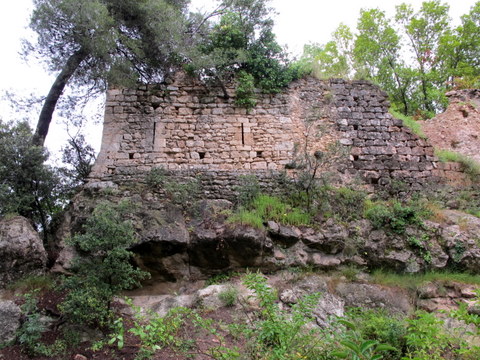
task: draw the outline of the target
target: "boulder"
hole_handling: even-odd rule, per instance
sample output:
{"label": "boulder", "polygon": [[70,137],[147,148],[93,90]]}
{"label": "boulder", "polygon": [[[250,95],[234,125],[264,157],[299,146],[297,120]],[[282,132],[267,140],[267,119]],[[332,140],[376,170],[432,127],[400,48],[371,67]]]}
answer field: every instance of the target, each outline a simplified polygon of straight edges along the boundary
{"label": "boulder", "polygon": [[5,300],[0,300],[0,345],[11,342],[15,339],[15,335],[20,325],[21,310],[13,301]]}
{"label": "boulder", "polygon": [[38,234],[27,219],[20,216],[16,216],[11,218],[0,220],[0,288],[18,279],[31,274],[40,274],[45,271],[47,259],[47,255],[43,243]]}
{"label": "boulder", "polygon": [[337,296],[327,292],[322,294],[320,298],[313,311],[314,316],[317,324],[321,327],[329,327],[331,320],[334,320],[338,317],[344,316],[344,312],[345,304],[344,300]]}
{"label": "boulder", "polygon": [[386,288],[378,285],[358,283],[341,283],[336,286],[336,294],[344,300],[346,306],[353,307],[378,308],[382,308],[392,313],[398,313],[398,312],[406,314],[412,312],[414,308],[409,296],[402,289]]}

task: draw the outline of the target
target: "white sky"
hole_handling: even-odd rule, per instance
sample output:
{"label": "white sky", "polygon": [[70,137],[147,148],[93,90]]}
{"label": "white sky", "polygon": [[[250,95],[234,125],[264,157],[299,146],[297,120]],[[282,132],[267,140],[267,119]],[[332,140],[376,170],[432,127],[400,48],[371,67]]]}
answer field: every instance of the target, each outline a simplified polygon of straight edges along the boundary
{"label": "white sky", "polygon": [[[379,8],[386,11],[388,15],[393,15],[395,6],[403,2],[412,4],[417,10],[423,0],[332,0],[328,1],[318,0],[271,0],[271,6],[277,11],[275,31],[279,43],[288,46],[289,51],[295,55],[300,55],[304,44],[313,42],[322,44],[330,40],[332,33],[341,22],[354,29],[361,8]],[[18,54],[21,48],[20,39],[28,35],[27,27],[29,15],[33,7],[32,0],[16,0],[12,1],[2,0],[0,4],[0,92],[7,90],[23,93],[35,93],[39,95],[46,95],[52,82],[52,76],[47,74],[39,64],[25,64]],[[476,0],[442,0],[450,5],[450,15],[454,24],[458,24],[460,16],[469,12],[470,8],[475,4]],[[54,153],[64,143],[65,139],[60,130],[65,126],[52,123],[46,144]],[[98,150],[100,141],[101,130],[97,127],[90,127],[87,138]],[[202,8],[208,10],[212,5],[214,1],[204,0],[192,0],[193,8]],[[8,120],[16,116],[8,112],[6,105],[0,101],[0,118]],[[32,119],[32,127],[36,119]]]}

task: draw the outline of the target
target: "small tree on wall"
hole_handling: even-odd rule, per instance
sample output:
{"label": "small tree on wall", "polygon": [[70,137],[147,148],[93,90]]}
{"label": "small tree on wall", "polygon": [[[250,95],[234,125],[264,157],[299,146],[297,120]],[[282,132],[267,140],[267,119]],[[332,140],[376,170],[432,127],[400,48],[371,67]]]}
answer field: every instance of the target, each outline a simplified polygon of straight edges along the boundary
{"label": "small tree on wall", "polygon": [[[305,129],[303,140],[301,144],[295,144],[294,155],[294,160],[290,163],[285,168],[297,170],[294,177],[294,182],[297,193],[298,201],[305,203],[309,210],[312,208],[314,201],[327,186],[330,172],[334,166],[340,163],[349,154],[349,148],[341,144],[334,139],[327,138],[333,129],[333,124],[328,122],[331,115],[328,105],[316,103],[310,107],[305,118]],[[325,145],[320,149],[314,147],[323,140],[325,141]]]}

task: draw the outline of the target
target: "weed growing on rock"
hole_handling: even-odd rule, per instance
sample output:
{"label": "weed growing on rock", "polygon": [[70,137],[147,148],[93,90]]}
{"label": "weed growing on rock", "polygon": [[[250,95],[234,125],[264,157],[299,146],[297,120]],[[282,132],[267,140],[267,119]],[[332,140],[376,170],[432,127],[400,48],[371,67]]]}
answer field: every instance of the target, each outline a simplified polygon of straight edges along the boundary
{"label": "weed growing on rock", "polygon": [[277,197],[266,195],[258,195],[247,208],[241,208],[229,218],[230,222],[253,226],[253,227],[262,228],[264,223],[271,220],[282,224],[299,226],[300,225],[308,225],[311,220],[310,214],[287,204]]}
{"label": "weed growing on rock", "polygon": [[478,183],[480,176],[480,164],[471,158],[462,154],[450,150],[440,149],[436,149],[435,154],[441,162],[457,162],[461,164],[464,172],[468,174],[473,182]]}
{"label": "weed growing on rock", "polygon": [[218,294],[219,299],[222,301],[223,305],[229,307],[233,306],[237,302],[238,296],[238,289],[233,286],[229,286],[224,290]]}
{"label": "weed growing on rock", "polygon": [[411,204],[404,204],[395,200],[388,202],[379,201],[373,202],[367,200],[364,214],[367,219],[371,221],[373,227],[376,229],[386,228],[397,234],[404,234],[407,226],[412,226],[419,227],[423,226],[422,216],[420,210]]}
{"label": "weed growing on rock", "polygon": [[263,355],[269,354],[268,358],[273,360],[294,359],[315,359],[315,353],[319,351],[320,338],[315,336],[319,334],[315,329],[307,330],[305,325],[314,320],[313,315],[313,310],[320,297],[318,293],[309,294],[296,304],[292,308],[290,313],[280,309],[276,303],[277,297],[276,291],[267,284],[265,277],[258,273],[249,273],[244,278],[244,283],[250,290],[254,291],[260,307],[260,319],[252,324],[252,334],[256,340],[252,350],[257,353],[252,358],[262,358]]}
{"label": "weed growing on rock", "polygon": [[238,194],[237,201],[240,206],[247,206],[252,203],[253,200],[260,195],[260,185],[258,179],[255,175],[243,175],[239,177],[239,185],[235,189]]}

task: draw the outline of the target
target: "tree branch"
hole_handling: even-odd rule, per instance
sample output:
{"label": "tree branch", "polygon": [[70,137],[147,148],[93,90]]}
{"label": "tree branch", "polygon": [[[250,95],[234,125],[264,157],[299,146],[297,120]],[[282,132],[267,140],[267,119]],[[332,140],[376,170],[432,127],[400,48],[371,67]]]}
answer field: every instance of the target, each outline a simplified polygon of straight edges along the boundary
{"label": "tree branch", "polygon": [[32,141],[33,144],[37,146],[43,146],[45,141],[56,105],[68,82],[75,72],[81,63],[87,56],[87,52],[82,48],[70,56],[62,70],[55,80],[45,100],[38,120],[37,125]]}

